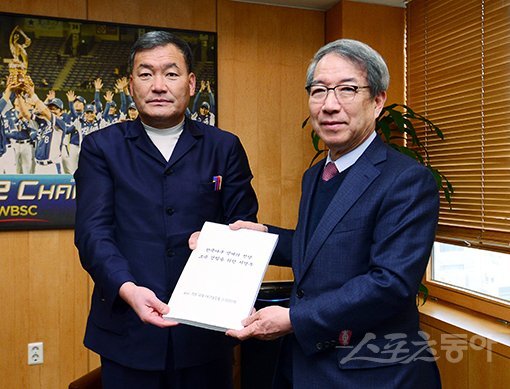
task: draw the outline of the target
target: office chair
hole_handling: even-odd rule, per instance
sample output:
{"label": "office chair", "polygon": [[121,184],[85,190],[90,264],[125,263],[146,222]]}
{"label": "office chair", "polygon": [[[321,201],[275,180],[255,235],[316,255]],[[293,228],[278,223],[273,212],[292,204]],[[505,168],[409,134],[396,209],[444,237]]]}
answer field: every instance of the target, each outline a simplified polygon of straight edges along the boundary
{"label": "office chair", "polygon": [[78,378],[69,384],[68,389],[102,389],[101,376],[101,368],[99,367]]}

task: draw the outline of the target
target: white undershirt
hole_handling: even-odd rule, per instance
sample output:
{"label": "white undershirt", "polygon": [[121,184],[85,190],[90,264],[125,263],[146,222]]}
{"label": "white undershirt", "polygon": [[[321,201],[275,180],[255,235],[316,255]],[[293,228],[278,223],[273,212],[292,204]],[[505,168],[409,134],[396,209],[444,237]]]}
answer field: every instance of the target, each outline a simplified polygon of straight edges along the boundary
{"label": "white undershirt", "polygon": [[160,129],[154,128],[142,123],[149,137],[160,152],[167,161],[169,160],[177,142],[183,130],[184,126],[184,120],[177,125],[173,127],[164,129]]}

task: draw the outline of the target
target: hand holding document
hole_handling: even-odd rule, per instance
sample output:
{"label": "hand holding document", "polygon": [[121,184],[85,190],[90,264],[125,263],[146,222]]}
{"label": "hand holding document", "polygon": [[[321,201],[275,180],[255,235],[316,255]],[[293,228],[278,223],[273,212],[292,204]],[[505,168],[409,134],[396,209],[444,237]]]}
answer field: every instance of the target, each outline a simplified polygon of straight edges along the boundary
{"label": "hand holding document", "polygon": [[206,222],[201,231],[196,248],[191,254],[174,290],[169,302],[170,312],[164,318],[182,323],[225,332],[228,329],[243,329],[241,321],[249,315],[253,307],[264,275],[278,239],[277,235],[248,229],[232,230],[226,225]]}

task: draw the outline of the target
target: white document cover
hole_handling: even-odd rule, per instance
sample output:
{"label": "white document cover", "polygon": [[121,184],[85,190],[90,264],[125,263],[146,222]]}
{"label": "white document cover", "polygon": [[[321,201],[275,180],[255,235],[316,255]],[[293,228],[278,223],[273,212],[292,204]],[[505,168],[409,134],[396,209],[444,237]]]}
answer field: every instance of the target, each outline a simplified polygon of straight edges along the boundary
{"label": "white document cover", "polygon": [[170,311],[164,318],[191,325],[224,332],[228,329],[243,329],[241,321],[250,314],[254,304],[270,259],[278,241],[278,235],[245,229],[233,231],[228,226],[210,222],[206,222],[201,231],[196,248],[191,254],[174,290],[169,302]]}

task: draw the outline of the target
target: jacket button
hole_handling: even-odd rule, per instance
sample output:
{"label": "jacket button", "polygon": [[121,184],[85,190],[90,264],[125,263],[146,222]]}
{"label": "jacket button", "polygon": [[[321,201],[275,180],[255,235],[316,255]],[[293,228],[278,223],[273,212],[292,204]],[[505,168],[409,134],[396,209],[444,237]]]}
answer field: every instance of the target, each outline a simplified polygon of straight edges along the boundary
{"label": "jacket button", "polygon": [[322,342],[318,342],[316,345],[316,349],[320,351],[323,349],[323,345]]}
{"label": "jacket button", "polygon": [[175,211],[174,210],[174,209],[169,207],[167,208],[166,209],[166,213],[169,215],[173,215]]}
{"label": "jacket button", "polygon": [[296,292],[296,294],[299,299],[303,298],[305,293],[304,292],[302,289],[298,289]]}
{"label": "jacket button", "polygon": [[165,170],[164,174],[165,172],[165,176],[166,175],[168,176],[173,174],[174,172],[174,170],[172,169],[167,169],[169,170]]}
{"label": "jacket button", "polygon": [[167,249],[166,255],[169,257],[173,257],[175,254],[175,252],[171,249]]}

